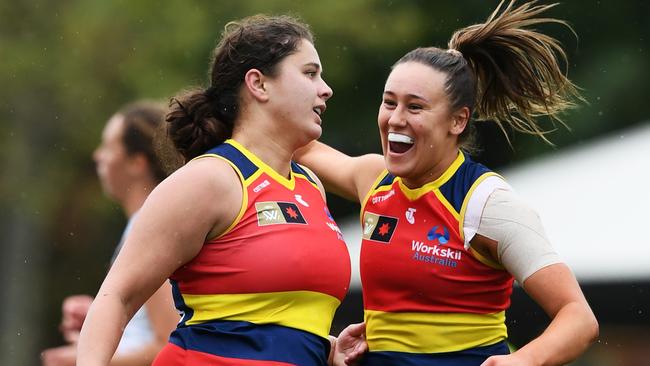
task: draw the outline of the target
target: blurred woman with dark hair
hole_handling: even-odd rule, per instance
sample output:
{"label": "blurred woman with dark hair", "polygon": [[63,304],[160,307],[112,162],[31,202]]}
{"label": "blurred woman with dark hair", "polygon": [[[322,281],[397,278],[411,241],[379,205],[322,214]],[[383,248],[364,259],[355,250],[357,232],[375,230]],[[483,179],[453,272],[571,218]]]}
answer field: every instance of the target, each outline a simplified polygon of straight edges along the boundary
{"label": "blurred woman with dark hair", "polygon": [[[149,194],[167,175],[155,147],[164,145],[163,139],[159,133],[162,129],[167,108],[163,104],[151,101],[137,101],[122,108],[111,117],[104,128],[100,144],[93,154],[99,179],[105,194],[117,202],[123,209],[129,220],[121,240],[115,251],[115,256],[119,253],[125,238],[140,208]],[[150,365],[160,350],[165,346],[169,334],[175,326],[179,317],[174,308],[169,284],[165,282],[145,303],[126,326],[115,354],[111,361],[110,365],[139,366]],[[93,298],[87,295],[71,295],[64,300],[62,308],[63,316],[60,328],[67,345],[45,350],[42,354],[43,366],[74,366],[77,353],[77,342],[81,328]]]}

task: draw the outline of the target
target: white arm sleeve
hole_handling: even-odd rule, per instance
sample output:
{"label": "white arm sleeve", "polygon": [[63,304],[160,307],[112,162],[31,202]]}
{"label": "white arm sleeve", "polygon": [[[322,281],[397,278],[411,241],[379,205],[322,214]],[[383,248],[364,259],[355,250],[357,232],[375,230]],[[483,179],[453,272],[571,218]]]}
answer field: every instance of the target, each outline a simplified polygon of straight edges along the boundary
{"label": "white arm sleeve", "polygon": [[525,280],[535,272],[549,265],[562,262],[559,256],[554,250],[546,236],[538,214],[526,204],[513,192],[509,190],[497,189],[488,198],[483,211],[477,233],[498,242],[497,250],[500,263],[508,270],[522,286]]}

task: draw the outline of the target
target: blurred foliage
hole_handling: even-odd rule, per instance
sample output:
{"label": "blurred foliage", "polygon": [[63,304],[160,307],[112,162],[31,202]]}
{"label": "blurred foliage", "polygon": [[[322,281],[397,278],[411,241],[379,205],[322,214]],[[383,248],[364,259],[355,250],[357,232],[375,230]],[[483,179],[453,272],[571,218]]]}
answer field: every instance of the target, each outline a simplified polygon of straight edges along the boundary
{"label": "blurred foliage", "polygon": [[[0,352],[9,364],[32,364],[40,348],[61,343],[56,327],[62,297],[76,292],[96,292],[124,222],[118,207],[103,197],[95,176],[91,155],[106,119],[124,103],[140,98],[168,98],[186,86],[205,85],[208,60],[224,25],[231,20],[258,13],[298,15],[312,26],[324,68],[324,77],[335,92],[325,116],[323,140],[351,154],[379,151],[375,120],[383,84],[392,63],[413,47],[433,45],[443,47],[455,29],[485,20],[498,1],[464,0],[442,2],[377,0],[319,1],[282,0],[214,1],[39,0],[0,1],[0,113],[0,226],[5,234],[1,275],[8,284],[6,306],[16,308],[13,322],[6,316],[0,318],[2,333]],[[568,76],[583,88],[589,103],[565,116],[571,132],[561,129],[549,137],[561,149],[648,119],[645,104],[650,93],[649,72],[650,5],[646,0],[566,2],[551,10],[549,15],[568,20],[578,35],[577,39],[567,29],[557,25],[542,29],[563,41],[569,56]],[[512,136],[514,148],[510,148],[499,131],[486,122],[478,127],[484,150],[477,158],[495,169],[554,149],[528,136]],[[338,215],[349,214],[356,206],[332,198],[333,212]],[[30,341],[19,342],[15,335]]]}

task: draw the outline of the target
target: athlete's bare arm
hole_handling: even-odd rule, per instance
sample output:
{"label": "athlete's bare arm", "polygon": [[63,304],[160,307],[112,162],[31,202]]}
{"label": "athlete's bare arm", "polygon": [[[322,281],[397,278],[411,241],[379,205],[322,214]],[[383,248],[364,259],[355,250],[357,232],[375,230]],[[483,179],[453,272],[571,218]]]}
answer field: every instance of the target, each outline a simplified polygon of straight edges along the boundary
{"label": "athlete's bare arm", "polygon": [[327,191],[331,192],[349,200],[358,202],[362,201],[376,179],[385,168],[383,156],[376,154],[368,154],[357,157],[352,157],[318,141],[314,141],[296,152],[294,158],[300,163],[313,170],[323,183]]}
{"label": "athlete's bare arm", "polygon": [[178,267],[189,261],[199,253],[208,233],[224,231],[235,218],[241,205],[242,187],[238,177],[228,164],[218,159],[200,159],[188,163],[155,188],[143,205],[122,249],[99,291],[84,323],[79,343],[77,363],[83,365],[108,365],[124,328],[132,316]]}

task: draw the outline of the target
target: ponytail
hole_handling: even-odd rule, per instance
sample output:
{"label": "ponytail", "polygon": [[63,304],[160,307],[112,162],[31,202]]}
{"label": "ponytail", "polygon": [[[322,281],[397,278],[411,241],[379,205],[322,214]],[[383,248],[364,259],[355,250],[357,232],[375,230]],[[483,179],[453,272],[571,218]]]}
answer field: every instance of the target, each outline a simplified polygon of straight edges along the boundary
{"label": "ponytail", "polygon": [[545,136],[547,132],[533,118],[540,116],[547,116],[568,128],[558,115],[568,109],[576,107],[576,101],[584,101],[577,88],[566,76],[559,66],[558,57],[568,66],[566,54],[557,40],[547,35],[527,28],[534,25],[548,23],[557,23],[565,26],[575,34],[572,29],[565,21],[552,18],[537,18],[535,17],[558,4],[534,5],[536,1],[528,2],[514,9],[514,0],[510,1],[506,8],[500,13],[505,0],[503,0],[485,23],[473,25],[456,31],[448,44],[449,49],[458,51],[464,57],[476,78],[476,94],[475,113],[477,120],[492,120],[505,132],[503,124],[507,124],[516,131],[536,135],[550,144]]}
{"label": "ponytail", "polygon": [[169,110],[166,117],[168,124],[168,135],[179,153],[188,161],[215,146],[222,143],[232,136],[234,118],[226,118],[228,113],[220,113],[218,104],[212,100],[213,96],[208,91],[196,88],[183,92],[170,99]]}
{"label": "ponytail", "polygon": [[[545,135],[548,131],[542,128],[534,118],[545,115],[567,127],[558,116],[565,110],[576,107],[577,103],[584,101],[579,92],[578,87],[569,80],[559,66],[558,57],[567,65],[566,54],[557,40],[549,36],[527,28],[533,25],[548,23],[559,23],[573,31],[565,21],[552,18],[534,18],[557,4],[535,5],[535,1],[513,8],[514,0],[502,11],[503,0],[485,23],[469,26],[455,32],[448,44],[448,50],[433,47],[419,48],[409,52],[392,67],[407,61],[420,62],[446,74],[445,89],[453,111],[466,106],[476,119],[494,121],[509,141],[505,125],[519,132],[536,135],[551,145]],[[460,147],[469,151],[475,150],[471,143],[474,128],[473,123],[469,123],[459,138]]]}

